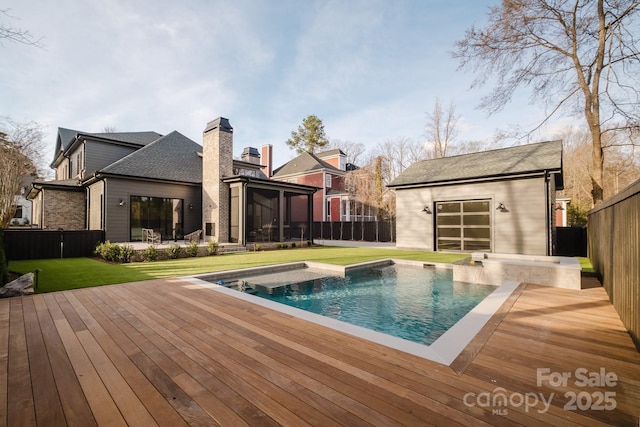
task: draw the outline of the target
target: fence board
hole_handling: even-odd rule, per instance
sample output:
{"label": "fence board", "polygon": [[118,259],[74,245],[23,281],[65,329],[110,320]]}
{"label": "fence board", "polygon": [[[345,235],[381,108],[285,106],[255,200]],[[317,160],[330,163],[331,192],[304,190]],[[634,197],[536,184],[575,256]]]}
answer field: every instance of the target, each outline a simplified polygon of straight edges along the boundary
{"label": "fence board", "polygon": [[598,274],[607,293],[613,305],[616,309],[624,325],[628,329],[636,346],[640,351],[640,179],[622,192],[590,211],[588,220],[589,236],[588,242],[590,259],[595,270]]}
{"label": "fence board", "polygon": [[313,239],[341,240],[345,240],[389,242],[395,241],[395,222],[383,221],[370,221],[364,222],[358,221],[350,222],[344,221],[340,222],[337,221],[333,222],[314,222],[313,227]]}
{"label": "fence board", "polygon": [[97,244],[104,241],[104,232],[100,230],[49,230],[29,229],[25,230],[7,229],[4,233],[5,252],[8,260],[42,259],[53,258],[67,258],[91,256]]}

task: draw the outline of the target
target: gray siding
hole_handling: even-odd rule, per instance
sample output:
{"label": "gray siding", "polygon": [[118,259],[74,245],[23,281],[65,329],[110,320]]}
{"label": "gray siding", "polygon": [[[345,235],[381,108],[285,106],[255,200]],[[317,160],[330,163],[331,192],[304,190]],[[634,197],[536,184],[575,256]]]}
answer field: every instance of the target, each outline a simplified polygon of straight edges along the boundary
{"label": "gray siding", "polygon": [[[105,238],[113,242],[125,242],[130,240],[130,196],[143,196],[184,199],[184,232],[188,233],[200,229],[202,225],[202,191],[201,186],[175,184],[117,178],[110,177],[105,179],[106,187],[106,217]],[[120,200],[127,201],[123,207],[119,205]],[[194,206],[190,209],[190,204]]]}
{"label": "gray siding", "polygon": [[128,155],[137,150],[136,148],[119,145],[111,143],[99,142],[100,141],[87,140],[85,143],[85,155],[86,159],[85,164],[85,177],[89,177],[96,171],[98,171]]}
{"label": "gray siding", "polygon": [[[421,210],[427,205],[434,212],[434,202],[485,199],[491,200],[492,251],[500,253],[513,253],[539,255],[547,255],[547,229],[545,184],[543,178],[528,179],[411,189],[397,189],[396,194],[397,226],[397,247],[418,248],[434,251],[434,238],[435,214],[427,214]],[[509,212],[495,211],[500,202],[504,203]]]}

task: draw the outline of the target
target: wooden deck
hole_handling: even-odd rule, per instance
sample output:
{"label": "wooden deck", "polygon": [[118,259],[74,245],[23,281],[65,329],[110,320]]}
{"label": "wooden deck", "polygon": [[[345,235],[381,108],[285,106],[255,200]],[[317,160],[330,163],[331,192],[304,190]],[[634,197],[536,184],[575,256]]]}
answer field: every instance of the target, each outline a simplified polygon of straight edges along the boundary
{"label": "wooden deck", "polygon": [[[451,368],[362,340],[175,279],[142,282],[0,300],[0,425],[78,426],[101,425],[151,426],[210,425],[235,426],[289,425],[294,426],[499,425],[556,426],[608,424],[638,426],[640,410],[640,357],[601,287],[573,291],[528,285],[506,305],[503,318],[496,318]],[[604,370],[610,382],[582,386],[581,368],[594,379]],[[564,373],[571,375],[564,384],[552,383]],[[538,387],[538,367],[548,374]],[[546,410],[539,396],[552,403]],[[577,405],[574,411],[564,407],[567,403]]]}

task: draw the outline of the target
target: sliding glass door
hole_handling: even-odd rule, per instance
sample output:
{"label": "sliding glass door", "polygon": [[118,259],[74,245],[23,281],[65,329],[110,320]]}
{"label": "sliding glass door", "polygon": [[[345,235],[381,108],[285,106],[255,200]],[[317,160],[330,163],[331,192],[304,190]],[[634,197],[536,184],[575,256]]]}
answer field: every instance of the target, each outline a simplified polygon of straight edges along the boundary
{"label": "sliding glass door", "polygon": [[162,240],[170,240],[183,238],[183,200],[179,199],[139,196],[131,196],[130,201],[130,235],[131,241],[142,241],[142,228],[153,229],[156,233],[160,233]]}

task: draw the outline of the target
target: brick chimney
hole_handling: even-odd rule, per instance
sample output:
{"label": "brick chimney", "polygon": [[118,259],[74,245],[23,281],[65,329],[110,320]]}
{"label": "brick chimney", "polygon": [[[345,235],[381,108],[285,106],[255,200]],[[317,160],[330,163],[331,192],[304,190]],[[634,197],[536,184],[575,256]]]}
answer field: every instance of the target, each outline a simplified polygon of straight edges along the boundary
{"label": "brick chimney", "polygon": [[216,241],[220,243],[229,243],[230,195],[229,185],[222,182],[221,178],[233,176],[233,130],[227,118],[220,117],[208,123],[203,133],[203,176],[202,185],[203,197],[202,201],[203,211],[203,228],[205,241]]}
{"label": "brick chimney", "polygon": [[261,164],[266,167],[264,171],[265,175],[269,178],[271,178],[273,169],[272,162],[272,156],[273,146],[269,144],[270,145],[263,145],[261,148]]}

